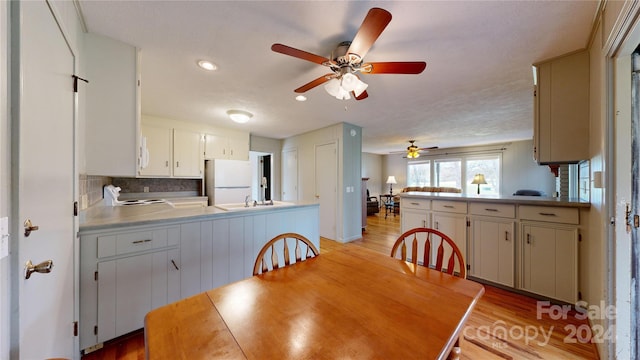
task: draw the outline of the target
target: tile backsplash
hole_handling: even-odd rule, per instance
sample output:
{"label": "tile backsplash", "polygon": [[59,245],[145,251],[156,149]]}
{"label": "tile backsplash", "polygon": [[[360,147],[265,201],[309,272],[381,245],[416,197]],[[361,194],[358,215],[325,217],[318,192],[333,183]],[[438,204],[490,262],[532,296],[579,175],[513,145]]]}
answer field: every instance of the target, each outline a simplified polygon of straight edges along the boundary
{"label": "tile backsplash", "polygon": [[202,179],[192,179],[144,178],[118,178],[80,174],[79,181],[80,210],[84,210],[91,206],[96,204],[103,200],[103,186],[111,184],[121,188],[121,194],[124,198],[128,194],[133,195],[145,193],[174,193],[186,196],[199,196],[202,192]]}
{"label": "tile backsplash", "polygon": [[166,193],[171,192],[192,193],[199,195],[202,191],[202,179],[186,179],[164,178],[113,178],[112,183],[113,185],[121,188],[121,194],[132,193]]}
{"label": "tile backsplash", "polygon": [[79,174],[79,183],[80,209],[83,210],[93,205],[98,202],[102,201],[103,197],[103,187],[112,182],[112,178],[103,176],[92,176],[84,174]]}

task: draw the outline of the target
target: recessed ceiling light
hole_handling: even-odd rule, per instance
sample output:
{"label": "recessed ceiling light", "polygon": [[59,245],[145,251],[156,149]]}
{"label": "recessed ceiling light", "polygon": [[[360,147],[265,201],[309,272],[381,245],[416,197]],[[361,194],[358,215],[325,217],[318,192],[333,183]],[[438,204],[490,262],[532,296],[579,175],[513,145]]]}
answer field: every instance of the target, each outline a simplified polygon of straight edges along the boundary
{"label": "recessed ceiling light", "polygon": [[307,100],[307,98],[306,97],[302,95],[299,95],[295,97],[296,100],[302,102]]}
{"label": "recessed ceiling light", "polygon": [[241,110],[228,110],[227,113],[231,119],[235,122],[240,123],[244,123],[248,122],[250,118],[254,115],[247,111]]}
{"label": "recessed ceiling light", "polygon": [[211,62],[205,60],[201,60],[197,63],[200,68],[210,71],[213,71],[217,69],[217,66]]}

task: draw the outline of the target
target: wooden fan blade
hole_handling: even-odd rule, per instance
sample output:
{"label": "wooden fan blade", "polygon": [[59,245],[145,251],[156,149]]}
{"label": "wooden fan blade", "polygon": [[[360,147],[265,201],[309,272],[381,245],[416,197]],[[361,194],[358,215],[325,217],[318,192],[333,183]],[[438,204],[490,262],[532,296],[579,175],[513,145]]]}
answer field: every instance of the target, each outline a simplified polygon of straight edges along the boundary
{"label": "wooden fan blade", "polygon": [[422,151],[431,150],[438,149],[438,146],[433,146],[431,147],[420,148],[417,150]]}
{"label": "wooden fan blade", "polygon": [[355,92],[352,91],[352,96],[357,100],[362,100],[367,98],[368,96],[368,94],[365,89],[358,97],[357,95],[356,97]]}
{"label": "wooden fan blade", "polygon": [[426,62],[374,62],[372,63],[367,63],[363,64],[361,72],[371,74],[419,74],[423,72],[426,67]]}
{"label": "wooden fan blade", "polygon": [[322,64],[331,60],[328,59],[321,56],[317,55],[301,50],[290,47],[282,44],[277,43],[272,45],[271,49],[272,51],[287,55],[305,60],[322,65]]}
{"label": "wooden fan blade", "polygon": [[356,54],[360,56],[363,59],[371,47],[391,20],[392,16],[388,11],[380,8],[371,8],[360,27],[349,48],[346,54]]}
{"label": "wooden fan blade", "polygon": [[322,76],[294,90],[297,93],[303,93],[313,88],[326,82],[332,78],[335,77],[335,74],[331,73]]}

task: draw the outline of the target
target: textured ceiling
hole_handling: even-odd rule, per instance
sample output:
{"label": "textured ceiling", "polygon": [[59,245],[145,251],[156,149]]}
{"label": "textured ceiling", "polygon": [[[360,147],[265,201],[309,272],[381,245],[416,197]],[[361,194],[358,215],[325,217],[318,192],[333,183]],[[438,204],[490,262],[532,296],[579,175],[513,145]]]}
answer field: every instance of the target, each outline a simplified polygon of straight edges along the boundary
{"label": "textured ceiling", "polygon": [[[406,148],[408,139],[415,139],[418,146],[452,147],[532,139],[532,63],[587,47],[598,1],[334,1],[80,1],[88,31],[105,35],[141,48],[142,112],[146,114],[245,130],[259,136],[285,138],[341,122],[348,122],[363,127],[363,151],[382,154]],[[389,11],[394,17],[364,59],[368,62],[387,61],[427,61],[427,69],[421,75],[362,74],[361,79],[369,84],[367,99],[342,101],[331,97],[319,86],[307,92],[307,102],[296,102],[294,89],[328,72],[326,67],[270,51],[271,44],[279,43],[327,57],[340,41],[351,40],[371,7],[380,7]],[[228,109],[243,109],[255,114],[250,122],[243,125],[232,124],[225,114]],[[198,59],[209,59],[219,66],[219,71],[208,73],[196,67]]]}

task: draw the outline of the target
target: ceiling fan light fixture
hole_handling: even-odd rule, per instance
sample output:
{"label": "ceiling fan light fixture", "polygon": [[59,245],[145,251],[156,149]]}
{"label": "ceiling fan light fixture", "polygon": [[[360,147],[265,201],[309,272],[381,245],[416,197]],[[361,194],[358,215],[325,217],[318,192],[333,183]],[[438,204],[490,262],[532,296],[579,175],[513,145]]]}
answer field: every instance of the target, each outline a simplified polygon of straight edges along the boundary
{"label": "ceiling fan light fixture", "polygon": [[358,80],[359,82],[353,91],[356,97],[360,96],[368,87],[368,84],[365,83],[360,80]]}
{"label": "ceiling fan light fixture", "polygon": [[340,85],[340,81],[336,78],[334,78],[330,80],[324,85],[324,87],[328,94],[332,95],[330,96],[338,97],[339,94],[341,89]]}
{"label": "ceiling fan light fixture", "polygon": [[420,155],[418,151],[416,150],[409,150],[407,154],[407,158],[411,159],[418,158]]}
{"label": "ceiling fan light fixture", "polygon": [[345,90],[344,88],[340,87],[338,93],[338,95],[336,95],[336,98],[340,100],[348,100],[351,98],[350,93],[350,92]]}
{"label": "ceiling fan light fixture", "polygon": [[241,110],[228,110],[227,113],[228,115],[234,122],[244,124],[242,123],[247,123],[253,116],[253,114],[247,111]]}
{"label": "ceiling fan light fixture", "polygon": [[354,91],[359,82],[361,82],[356,76],[350,73],[345,73],[342,77],[341,85],[343,89],[349,92]]}
{"label": "ceiling fan light fixture", "polygon": [[363,82],[356,76],[348,72],[338,79],[339,78],[334,78],[328,81],[324,86],[324,87],[328,94],[340,100],[349,100],[351,97],[350,93],[353,91],[357,97],[369,86]]}

